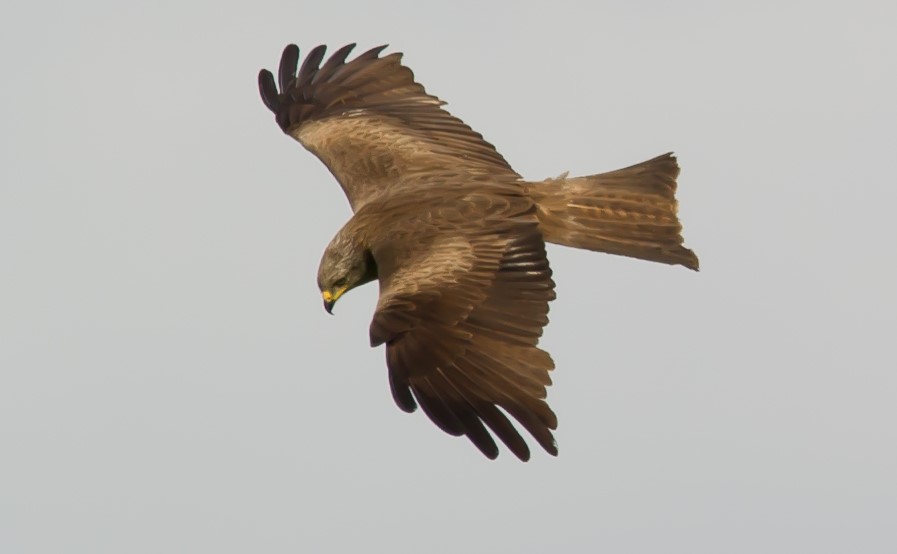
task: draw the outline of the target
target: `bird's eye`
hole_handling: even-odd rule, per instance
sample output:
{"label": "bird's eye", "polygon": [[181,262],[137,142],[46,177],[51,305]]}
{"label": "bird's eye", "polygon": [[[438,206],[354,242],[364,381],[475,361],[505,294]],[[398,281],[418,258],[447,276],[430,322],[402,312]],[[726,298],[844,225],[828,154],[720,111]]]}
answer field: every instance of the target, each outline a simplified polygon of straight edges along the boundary
{"label": "bird's eye", "polygon": [[347,279],[344,277],[339,279],[334,282],[334,288],[341,288],[346,285]]}

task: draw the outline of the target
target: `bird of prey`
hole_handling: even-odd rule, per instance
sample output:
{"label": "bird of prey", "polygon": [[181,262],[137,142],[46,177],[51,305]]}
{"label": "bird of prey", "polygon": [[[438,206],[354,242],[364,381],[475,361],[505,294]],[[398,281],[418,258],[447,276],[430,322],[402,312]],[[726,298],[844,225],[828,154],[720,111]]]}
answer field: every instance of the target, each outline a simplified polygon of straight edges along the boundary
{"label": "bird of prey", "polygon": [[323,161],[340,184],[355,214],[327,245],[316,277],[327,312],[349,290],[378,279],[379,297],[370,328],[371,346],[385,345],[390,389],[397,406],[409,413],[419,406],[438,427],[451,435],[467,437],[490,460],[499,454],[493,434],[524,462],[530,458],[530,448],[509,418],[516,420],[548,454],[558,455],[553,433],[558,419],[545,400],[554,361],[537,346],[555,293],[545,242],[698,269],[698,257],[683,245],[675,195],[679,168],[671,153],[623,169],[584,177],[560,177],[537,182],[525,181],[488,141],[442,107],[445,103],[425,91],[402,61],[402,53],[381,54],[386,46],[375,47],[347,61],[354,44],[342,47],[325,60],[325,45],[310,50],[298,71],[299,47],[290,43],[283,52],[276,81],[267,69],[259,72],[259,93],[282,130]]}

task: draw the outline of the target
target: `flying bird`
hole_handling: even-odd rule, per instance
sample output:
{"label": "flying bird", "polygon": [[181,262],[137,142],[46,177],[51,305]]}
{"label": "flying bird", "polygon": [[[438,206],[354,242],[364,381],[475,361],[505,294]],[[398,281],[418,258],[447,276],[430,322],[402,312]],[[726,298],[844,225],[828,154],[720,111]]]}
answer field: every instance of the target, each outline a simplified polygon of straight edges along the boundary
{"label": "flying bird", "polygon": [[497,437],[522,461],[530,459],[529,446],[509,418],[513,418],[552,456],[559,452],[553,435],[558,419],[545,400],[554,362],[538,345],[555,292],[545,242],[698,269],[698,257],[683,245],[675,195],[679,168],[671,153],[616,171],[583,177],[561,177],[536,182],[524,180],[488,141],[442,107],[446,103],[427,93],[397,52],[381,56],[386,46],[375,47],[347,62],[355,44],[344,45],[325,61],[325,45],[310,50],[298,71],[299,47],[290,43],[283,52],[276,81],[268,70],[259,71],[259,93],[282,130],[323,161],[340,184],[355,214],[326,246],[316,278],[328,313],[347,291],[378,279],[379,297],[370,328],[371,346],[385,345],[390,388],[395,404],[408,413],[419,407],[445,433],[466,437],[491,460],[498,456]]}

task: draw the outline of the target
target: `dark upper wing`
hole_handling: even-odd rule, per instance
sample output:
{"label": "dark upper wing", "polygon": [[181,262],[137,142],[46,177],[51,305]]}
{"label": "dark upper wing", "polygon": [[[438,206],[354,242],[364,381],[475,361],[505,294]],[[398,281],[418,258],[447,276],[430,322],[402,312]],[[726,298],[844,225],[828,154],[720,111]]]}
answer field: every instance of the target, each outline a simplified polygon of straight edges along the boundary
{"label": "dark upper wing", "polygon": [[[498,456],[498,449],[487,427],[523,461],[531,456],[527,444],[502,410],[518,421],[546,451],[556,456],[557,450],[551,431],[557,427],[556,417],[544,399],[553,363],[549,355],[536,347],[547,320],[548,302],[554,298],[553,282],[542,239],[529,202],[521,198],[494,197],[483,194],[465,198],[465,212],[453,218],[439,212],[441,234],[404,260],[390,260],[375,248],[374,256],[382,272],[380,300],[371,326],[372,345],[386,343],[390,385],[396,403],[405,411],[413,411],[418,403],[433,422],[451,435],[466,435],[489,459]],[[399,240],[412,241],[421,234],[411,234]],[[472,217],[470,211],[477,211],[480,218]]]}
{"label": "dark upper wing", "polygon": [[400,175],[459,167],[474,172],[514,178],[519,177],[495,148],[460,120],[441,108],[444,102],[426,93],[423,86],[415,82],[412,71],[401,64],[402,53],[378,56],[385,46],[374,48],[347,62],[347,57],[355,45],[351,44],[339,49],[322,65],[326,46],[315,47],[307,56],[297,74],[299,48],[291,44],[284,49],[279,70],[279,93],[273,75],[265,69],[259,73],[259,86],[263,101],[274,114],[280,127],[323,161],[339,181],[354,210],[383,190]]}

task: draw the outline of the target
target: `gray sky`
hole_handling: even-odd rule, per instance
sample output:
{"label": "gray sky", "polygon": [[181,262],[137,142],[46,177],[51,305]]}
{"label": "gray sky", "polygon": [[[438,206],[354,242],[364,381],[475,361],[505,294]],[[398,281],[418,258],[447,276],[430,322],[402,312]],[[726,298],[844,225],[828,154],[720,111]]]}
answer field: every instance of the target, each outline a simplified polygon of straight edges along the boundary
{"label": "gray sky", "polygon": [[[894,224],[897,75],[894,2],[758,3],[733,9],[717,3],[488,3],[288,2],[223,3],[6,2],[0,10],[0,310],[0,552],[17,553],[376,552],[894,552],[897,548],[897,363],[894,352],[897,271]],[[284,44],[339,46],[353,40],[363,49],[388,42],[452,111],[492,141],[520,173],[532,178],[612,170],[675,149],[683,166],[679,196],[686,241],[702,258],[701,272],[550,246],[559,291],[543,343],[558,363],[549,399],[560,419],[558,459],[538,452],[524,465],[506,451],[491,463],[466,441],[444,435],[420,413],[405,415],[392,404],[382,352],[366,345],[377,286],[361,288],[342,299],[335,319],[325,315],[314,281],[320,253],[351,210],[325,167],[279,130],[257,96],[256,71],[276,67]]]}

